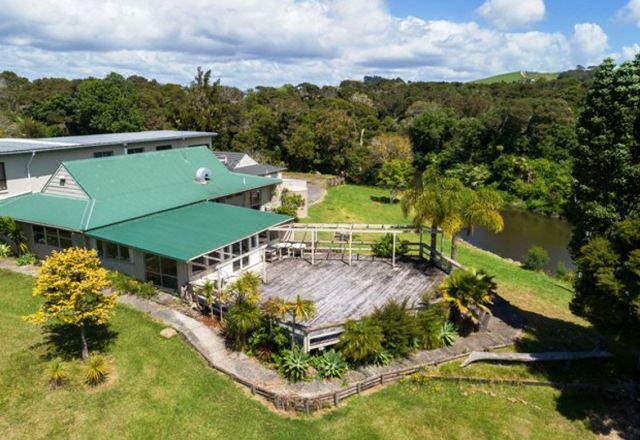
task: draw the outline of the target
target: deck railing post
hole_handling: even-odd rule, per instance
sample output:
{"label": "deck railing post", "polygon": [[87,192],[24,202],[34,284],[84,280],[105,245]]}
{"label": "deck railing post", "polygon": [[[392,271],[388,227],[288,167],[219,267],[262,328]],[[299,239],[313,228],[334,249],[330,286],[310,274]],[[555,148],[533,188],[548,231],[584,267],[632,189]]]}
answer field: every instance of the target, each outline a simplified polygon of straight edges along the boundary
{"label": "deck railing post", "polygon": [[353,264],[352,263],[352,241],[353,233],[351,230],[349,233],[349,265]]}
{"label": "deck railing post", "polygon": [[315,263],[315,252],[316,236],[316,232],[317,231],[313,230],[311,232],[311,255],[312,265],[316,264]]}
{"label": "deck railing post", "polygon": [[419,256],[421,260],[424,258],[423,245],[423,226],[420,226],[419,231],[420,231],[419,236],[419,242],[420,240],[419,249]]}
{"label": "deck railing post", "polygon": [[397,235],[394,231],[393,236],[393,240],[392,259],[392,267],[394,267],[395,269],[396,251],[396,237]]}

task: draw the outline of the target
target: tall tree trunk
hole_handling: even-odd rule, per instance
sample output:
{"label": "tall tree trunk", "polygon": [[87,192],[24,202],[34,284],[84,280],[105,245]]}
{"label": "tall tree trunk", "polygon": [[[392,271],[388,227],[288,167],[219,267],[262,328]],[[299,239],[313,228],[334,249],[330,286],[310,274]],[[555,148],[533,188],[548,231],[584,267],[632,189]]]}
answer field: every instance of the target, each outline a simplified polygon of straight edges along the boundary
{"label": "tall tree trunk", "polygon": [[432,224],[431,229],[431,243],[430,258],[432,262],[435,262],[437,258],[437,239],[438,225],[434,224]]}
{"label": "tall tree trunk", "polygon": [[458,233],[454,233],[453,235],[452,233],[451,246],[451,259],[455,261],[457,258],[457,249]]}
{"label": "tall tree trunk", "polygon": [[80,327],[81,345],[81,354],[82,358],[84,361],[88,360],[89,356],[88,344],[87,343],[86,334],[85,323],[83,322]]}
{"label": "tall tree trunk", "polygon": [[296,317],[294,313],[292,316],[292,326],[290,335],[291,337],[291,350],[294,350],[295,344],[295,331]]}

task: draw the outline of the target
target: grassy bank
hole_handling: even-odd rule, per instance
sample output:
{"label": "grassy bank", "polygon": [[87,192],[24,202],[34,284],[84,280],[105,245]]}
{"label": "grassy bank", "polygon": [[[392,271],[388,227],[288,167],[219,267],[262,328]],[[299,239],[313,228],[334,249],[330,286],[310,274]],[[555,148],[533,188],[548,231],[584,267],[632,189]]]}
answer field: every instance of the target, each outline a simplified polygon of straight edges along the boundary
{"label": "grassy bank", "polygon": [[[585,421],[597,395],[589,393],[570,396],[552,388],[529,388],[406,381],[373,394],[352,399],[337,410],[321,416],[295,418],[274,413],[250,397],[227,378],[208,368],[200,357],[178,338],[166,340],[158,336],[161,326],[145,318],[142,314],[122,306],[118,307],[108,333],[101,339],[106,353],[112,360],[113,370],[108,384],[92,391],[77,380],[55,391],[48,391],[43,378],[43,369],[52,349],[39,329],[22,321],[21,316],[35,310],[38,301],[29,295],[33,279],[27,276],[0,271],[0,333],[4,337],[0,354],[0,438],[206,438],[279,439],[334,438],[359,439],[384,438],[588,438],[591,433]],[[559,404],[571,411],[558,411]]]}

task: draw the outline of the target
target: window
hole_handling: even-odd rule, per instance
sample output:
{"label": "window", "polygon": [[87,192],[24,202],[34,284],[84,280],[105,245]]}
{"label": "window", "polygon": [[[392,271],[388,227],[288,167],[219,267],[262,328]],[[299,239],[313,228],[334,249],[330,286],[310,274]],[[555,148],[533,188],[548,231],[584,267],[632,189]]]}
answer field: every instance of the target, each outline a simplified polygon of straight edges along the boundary
{"label": "window", "polygon": [[202,147],[206,147],[206,148],[210,147],[206,144],[192,144],[194,145],[189,145],[188,148]]}
{"label": "window", "polygon": [[5,166],[4,162],[0,162],[0,191],[6,191],[7,189],[7,182],[6,175]]}
{"label": "window", "polygon": [[68,248],[73,246],[71,231],[62,230],[35,225],[32,226],[34,243],[46,245],[58,248]]}
{"label": "window", "polygon": [[101,240],[96,240],[96,247],[99,257],[103,257],[109,259],[126,261],[131,262],[131,256],[129,248],[125,246],[118,245],[118,244]]}
{"label": "window", "polygon": [[177,265],[176,261],[152,254],[145,254],[145,267],[146,279],[163,288],[172,290],[176,290],[178,286],[177,273]]}
{"label": "window", "polygon": [[258,211],[261,207],[261,194],[259,190],[251,192],[250,197],[250,207],[253,209],[258,209]]}
{"label": "window", "polygon": [[94,158],[100,158],[113,156],[113,151],[101,151],[99,152],[94,152],[93,155]]}
{"label": "window", "polygon": [[156,146],[156,151],[160,151],[171,150],[172,148],[172,146],[170,145],[164,145],[160,146]]}
{"label": "window", "polygon": [[137,154],[142,153],[144,152],[144,148],[129,148],[131,149],[127,149],[127,154]]}

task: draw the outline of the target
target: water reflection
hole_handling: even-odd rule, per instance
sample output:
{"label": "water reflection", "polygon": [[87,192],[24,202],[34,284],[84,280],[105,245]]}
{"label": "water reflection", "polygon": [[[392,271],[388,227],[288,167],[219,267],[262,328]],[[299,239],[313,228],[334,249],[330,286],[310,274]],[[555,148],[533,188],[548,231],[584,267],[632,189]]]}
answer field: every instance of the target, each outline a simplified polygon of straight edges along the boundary
{"label": "water reflection", "polygon": [[471,236],[467,236],[463,232],[461,237],[466,241],[480,248],[490,251],[507,258],[522,261],[524,255],[531,246],[537,245],[543,247],[549,253],[550,259],[546,269],[554,271],[560,261],[572,269],[574,265],[567,249],[572,233],[571,225],[563,219],[553,218],[542,216],[525,211],[503,211],[505,227],[502,233],[496,234],[483,228],[476,228]]}

